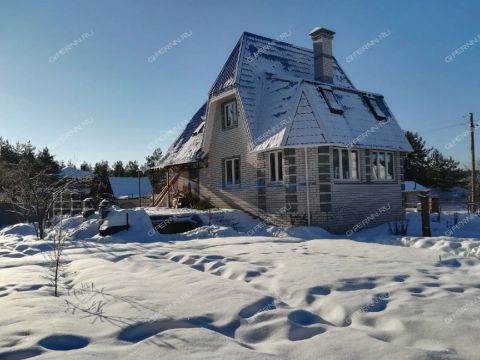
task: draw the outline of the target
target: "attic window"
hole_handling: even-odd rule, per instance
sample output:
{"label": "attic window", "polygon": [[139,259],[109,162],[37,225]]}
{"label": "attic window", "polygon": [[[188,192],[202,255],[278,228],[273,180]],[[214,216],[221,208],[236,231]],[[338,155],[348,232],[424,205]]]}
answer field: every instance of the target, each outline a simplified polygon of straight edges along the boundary
{"label": "attic window", "polygon": [[203,132],[205,123],[203,120],[200,125],[196,128],[192,135],[193,136],[195,136]]}
{"label": "attic window", "polygon": [[369,95],[368,94],[365,98],[370,108],[374,115],[377,120],[386,120],[387,116],[383,110],[379,107],[378,100],[376,97]]}
{"label": "attic window", "polygon": [[319,91],[320,91],[328,106],[330,110],[330,112],[337,114],[341,114],[343,113],[343,109],[339,103],[338,102],[332,89],[333,88],[327,87],[319,87]]}

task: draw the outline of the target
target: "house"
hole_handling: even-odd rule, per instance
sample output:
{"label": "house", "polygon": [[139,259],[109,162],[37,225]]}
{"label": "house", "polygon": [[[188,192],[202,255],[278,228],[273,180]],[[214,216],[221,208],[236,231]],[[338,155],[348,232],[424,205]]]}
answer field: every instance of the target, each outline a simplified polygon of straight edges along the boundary
{"label": "house", "polygon": [[81,170],[70,166],[69,166],[62,168],[62,170],[56,175],[60,178],[69,179],[85,179],[93,175],[90,171]]}
{"label": "house", "polygon": [[404,156],[412,149],[382,95],[357,89],[345,73],[332,53],[333,31],[316,27],[310,34],[313,44],[313,50],[249,33],[243,33],[209,91],[207,100],[194,115],[163,158],[160,167],[167,169],[168,183],[157,205],[169,205],[174,191],[189,191],[215,206],[237,208],[277,225],[316,225],[337,233],[346,231],[356,226],[365,227],[403,218],[402,196]]}
{"label": "house", "polygon": [[419,196],[423,196],[427,194],[430,190],[422,185],[414,181],[405,181],[403,193],[405,206],[408,207],[416,208],[418,203],[420,202]]}
{"label": "house", "polygon": [[140,204],[147,205],[151,205],[152,202],[153,190],[149,177],[109,177],[109,181],[114,197],[117,201],[119,206],[123,208],[131,208],[139,206]]}

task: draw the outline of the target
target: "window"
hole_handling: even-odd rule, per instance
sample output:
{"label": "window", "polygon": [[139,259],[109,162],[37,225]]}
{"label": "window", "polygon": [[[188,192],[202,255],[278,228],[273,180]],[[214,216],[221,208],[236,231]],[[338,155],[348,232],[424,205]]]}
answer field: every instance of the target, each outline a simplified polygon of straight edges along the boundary
{"label": "window", "polygon": [[223,126],[225,129],[232,128],[237,126],[237,114],[236,101],[230,101],[232,102],[225,103],[223,106]]}
{"label": "window", "polygon": [[205,121],[202,121],[200,124],[195,130],[192,135],[193,136],[195,136],[203,132],[205,124]]}
{"label": "window", "polygon": [[333,152],[334,176],[335,179],[358,180],[359,178],[359,159],[357,150],[339,149],[334,149]]}
{"label": "window", "polygon": [[383,110],[379,107],[379,103],[377,102],[380,100],[373,96],[366,96],[365,98],[369,106],[377,120],[386,120],[387,116]]}
{"label": "window", "polygon": [[273,152],[269,154],[270,170],[270,181],[273,182],[279,182],[283,181],[283,171],[282,156],[282,152],[280,151],[276,151],[278,152]]}
{"label": "window", "polygon": [[374,151],[376,152],[372,152],[372,176],[373,180],[394,180],[394,170],[393,157],[393,153],[387,152],[380,152]]}
{"label": "window", "polygon": [[224,166],[225,176],[224,180],[225,182],[225,186],[231,186],[240,184],[240,159],[238,158],[231,158],[233,159],[228,159],[224,161]]}
{"label": "window", "polygon": [[339,103],[338,102],[333,91],[331,87],[321,86],[323,87],[319,87],[319,89],[329,108],[332,113],[341,114],[343,113],[343,109]]}

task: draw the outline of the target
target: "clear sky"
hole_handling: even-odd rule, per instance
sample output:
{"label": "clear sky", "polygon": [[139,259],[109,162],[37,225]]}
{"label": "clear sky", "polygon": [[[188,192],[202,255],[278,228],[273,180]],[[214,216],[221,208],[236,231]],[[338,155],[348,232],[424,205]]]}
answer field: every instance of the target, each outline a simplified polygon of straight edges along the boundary
{"label": "clear sky", "polygon": [[[291,30],[291,35],[284,41],[311,48],[308,32],[317,25],[335,30],[334,54],[356,87],[383,94],[403,129],[417,131],[433,146],[467,164],[469,157],[468,137],[455,141],[466,129],[466,113],[473,112],[480,121],[480,2],[455,0],[361,1],[348,0],[282,1],[253,0],[165,1],[130,0],[102,1],[0,0],[0,135],[12,142],[31,140],[36,147],[50,146],[59,160],[85,161],[143,160],[152,150],[152,146],[168,147],[185,122],[207,98],[208,91],[243,30],[274,38]],[[390,34],[350,62],[349,55],[383,32]],[[188,33],[179,44],[157,56],[154,62],[147,61],[154,54],[184,33]],[[471,45],[461,53],[446,57],[470,41]]]}

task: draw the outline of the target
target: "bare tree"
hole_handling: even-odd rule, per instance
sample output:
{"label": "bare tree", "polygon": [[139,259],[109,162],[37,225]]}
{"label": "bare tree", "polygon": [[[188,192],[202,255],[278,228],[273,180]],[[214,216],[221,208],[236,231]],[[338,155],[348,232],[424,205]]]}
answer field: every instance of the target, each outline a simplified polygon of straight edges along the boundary
{"label": "bare tree", "polygon": [[72,179],[58,178],[55,174],[51,174],[44,170],[39,171],[32,168],[28,162],[20,162],[18,165],[10,166],[4,170],[5,174],[3,184],[3,189],[7,198],[11,203],[16,213],[26,222],[33,222],[37,231],[37,235],[40,239],[44,239],[46,222],[51,213],[54,205],[60,198],[64,194],[70,194],[77,191],[75,190],[85,182],[85,179]]}
{"label": "bare tree", "polygon": [[47,254],[49,261],[49,274],[48,278],[51,284],[54,289],[54,296],[57,297],[59,296],[59,284],[61,279],[65,277],[65,270],[66,264],[63,258],[63,252],[67,239],[63,231],[62,226],[62,218],[60,215],[59,222],[54,227],[55,235],[54,233],[51,249]]}

